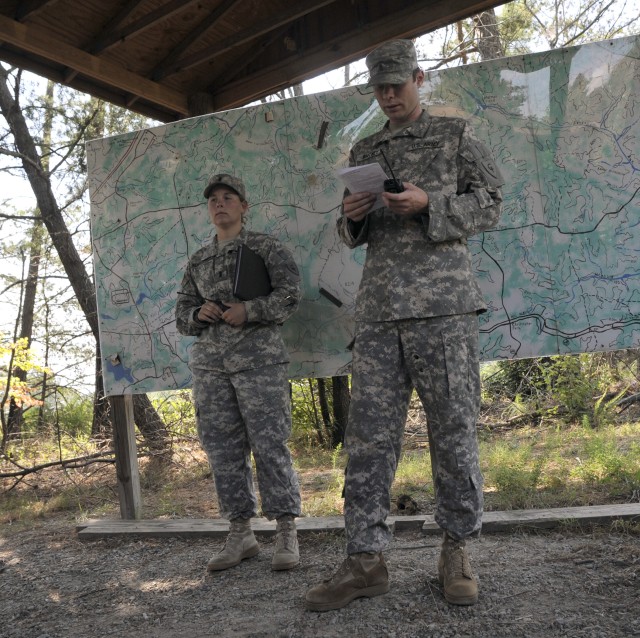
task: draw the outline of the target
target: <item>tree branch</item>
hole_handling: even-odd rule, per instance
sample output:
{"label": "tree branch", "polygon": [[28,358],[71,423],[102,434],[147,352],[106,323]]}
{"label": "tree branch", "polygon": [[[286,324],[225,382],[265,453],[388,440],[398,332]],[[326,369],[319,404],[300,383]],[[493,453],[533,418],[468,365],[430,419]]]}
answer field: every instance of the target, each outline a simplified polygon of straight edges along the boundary
{"label": "tree branch", "polygon": [[115,463],[115,458],[113,449],[105,452],[100,452],[89,455],[67,459],[58,460],[30,467],[24,467],[5,455],[2,456],[20,470],[17,471],[0,473],[0,478],[8,478],[23,477],[51,467],[59,466],[62,469],[76,469],[81,467],[85,467],[94,463]]}

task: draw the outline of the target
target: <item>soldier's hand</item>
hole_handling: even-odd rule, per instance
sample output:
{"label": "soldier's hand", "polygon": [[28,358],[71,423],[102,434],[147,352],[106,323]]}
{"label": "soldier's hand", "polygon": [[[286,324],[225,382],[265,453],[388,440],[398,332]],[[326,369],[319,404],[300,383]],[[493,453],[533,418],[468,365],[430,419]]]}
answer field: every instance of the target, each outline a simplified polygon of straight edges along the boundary
{"label": "soldier's hand", "polygon": [[245,309],[244,303],[224,302],[229,308],[222,313],[221,317],[229,325],[236,327],[240,326],[246,322],[247,318],[246,307]]}
{"label": "soldier's hand", "polygon": [[215,303],[211,301],[206,301],[200,308],[197,317],[198,320],[202,322],[214,323],[220,320],[222,316],[222,309]]}
{"label": "soldier's hand", "polygon": [[359,222],[369,213],[377,195],[363,191],[362,193],[356,193],[345,196],[343,200],[343,214],[349,219],[355,222]]}
{"label": "soldier's hand", "polygon": [[427,193],[413,184],[407,182],[403,182],[404,190],[402,193],[391,193],[383,192],[382,198],[386,206],[394,213],[401,216],[413,216],[425,212],[429,202],[429,198]]}

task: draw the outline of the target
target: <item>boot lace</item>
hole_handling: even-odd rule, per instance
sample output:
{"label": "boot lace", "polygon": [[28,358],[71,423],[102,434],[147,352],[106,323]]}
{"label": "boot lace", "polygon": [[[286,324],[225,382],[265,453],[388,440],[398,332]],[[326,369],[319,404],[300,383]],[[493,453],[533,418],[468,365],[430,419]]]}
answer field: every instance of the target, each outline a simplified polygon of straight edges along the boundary
{"label": "boot lace", "polygon": [[352,557],[348,556],[342,563],[336,572],[329,578],[323,580],[323,582],[327,584],[333,581],[337,583],[341,582],[344,576],[355,574],[352,563]]}
{"label": "boot lace", "polygon": [[293,551],[294,539],[294,532],[295,528],[293,520],[282,520],[277,522],[276,551],[281,549]]}
{"label": "boot lace", "polygon": [[467,553],[465,549],[465,545],[460,543],[451,543],[448,549],[448,570],[451,577],[456,578],[473,578],[470,564]]}
{"label": "boot lace", "polygon": [[229,532],[225,541],[225,544],[222,551],[226,549],[228,544],[234,540],[239,540],[246,535],[250,529],[250,524],[248,519],[235,519],[230,521],[230,525]]}

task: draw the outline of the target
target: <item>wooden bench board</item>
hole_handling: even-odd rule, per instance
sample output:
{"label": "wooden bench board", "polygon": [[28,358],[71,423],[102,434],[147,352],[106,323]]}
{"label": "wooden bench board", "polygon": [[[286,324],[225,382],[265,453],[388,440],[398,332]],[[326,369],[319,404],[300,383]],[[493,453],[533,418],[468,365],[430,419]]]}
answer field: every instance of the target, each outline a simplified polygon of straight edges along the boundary
{"label": "wooden bench board", "polygon": [[[518,529],[555,527],[565,522],[593,523],[606,523],[615,520],[640,520],[640,503],[525,510],[499,511],[486,511],[483,517],[483,532],[508,532]],[[229,524],[226,519],[164,519],[142,520],[111,520],[89,520],[76,526],[78,538],[82,540],[93,540],[121,536],[131,536],[152,538],[173,537],[226,537]],[[391,516],[386,520],[393,531],[419,530],[428,535],[443,533],[431,515]],[[311,533],[342,533],[345,529],[343,516],[329,517],[302,517],[295,520],[299,535]],[[257,536],[275,536],[276,523],[263,518],[252,519],[252,527]]]}

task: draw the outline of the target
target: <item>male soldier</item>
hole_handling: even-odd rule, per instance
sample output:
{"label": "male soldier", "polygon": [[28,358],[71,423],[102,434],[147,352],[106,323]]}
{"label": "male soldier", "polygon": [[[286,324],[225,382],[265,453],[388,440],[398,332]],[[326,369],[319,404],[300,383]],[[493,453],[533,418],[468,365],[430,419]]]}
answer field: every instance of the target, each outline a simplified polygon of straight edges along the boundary
{"label": "male soldier", "polygon": [[477,314],[486,309],[473,274],[467,238],[495,226],[500,215],[502,180],[488,150],[477,139],[465,119],[429,116],[420,106],[419,89],[425,80],[411,40],[385,42],[365,58],[375,96],[388,120],[383,129],[356,144],[350,154],[350,166],[378,162],[387,170],[387,160],[404,191],[382,193],[384,207],[372,211],[375,195],[367,192],[345,194],[338,232],[349,247],[369,244],[356,306],[356,324],[352,371],[352,396],[346,442],[348,457],[345,485],[345,521],[348,557],[333,577],[311,588],[306,595],[306,608],[317,611],[341,608],[357,597],[373,597],[389,591],[388,574],[382,551],[388,546],[391,534],[385,522],[390,509],[390,489],[400,456],[403,433],[411,394],[415,387],[426,413],[436,502],[435,519],[445,533],[437,569],[447,602],[465,606],[477,602],[478,589],[465,546],[465,539],[479,533],[483,506],[482,478],[479,466],[476,426],[480,394]]}

